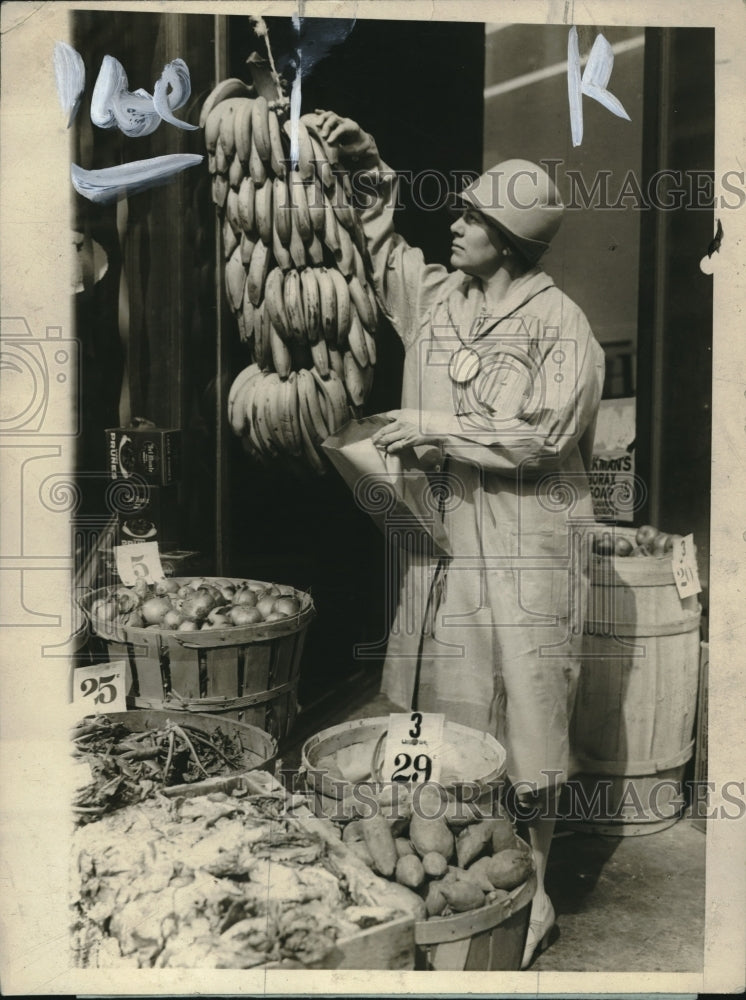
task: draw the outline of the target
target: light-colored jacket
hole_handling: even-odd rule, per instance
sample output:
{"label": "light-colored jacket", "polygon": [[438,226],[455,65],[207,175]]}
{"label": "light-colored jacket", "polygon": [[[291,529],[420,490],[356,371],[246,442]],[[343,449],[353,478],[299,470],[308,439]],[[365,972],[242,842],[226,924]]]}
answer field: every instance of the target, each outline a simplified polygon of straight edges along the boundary
{"label": "light-colored jacket", "polygon": [[[419,410],[423,430],[437,436],[437,447],[417,450],[426,468],[444,474],[452,495],[442,506],[453,557],[438,561],[424,553],[410,553],[399,580],[398,611],[390,631],[382,689],[398,705],[445,713],[450,720],[491,732],[506,746],[510,778],[544,785],[552,781],[545,771],[565,773],[568,759],[568,726],[577,682],[585,588],[581,536],[593,519],[583,454],[587,463],[603,384],[604,356],[583,313],[538,266],[513,282],[503,299],[490,299],[477,279],[425,262],[420,250],[410,247],[393,229],[393,174],[387,169],[367,175],[378,196],[361,214],[379,303],[405,346],[402,407]],[[453,354],[469,348],[480,356],[479,375],[464,385],[456,385],[448,373]]]}

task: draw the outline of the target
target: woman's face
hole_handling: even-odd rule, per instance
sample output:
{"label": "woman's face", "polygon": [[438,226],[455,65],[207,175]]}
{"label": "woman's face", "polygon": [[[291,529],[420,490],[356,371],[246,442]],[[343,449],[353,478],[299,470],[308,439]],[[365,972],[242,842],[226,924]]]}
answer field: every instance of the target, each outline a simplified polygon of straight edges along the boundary
{"label": "woman's face", "polygon": [[505,260],[502,251],[508,245],[496,227],[489,225],[477,211],[467,207],[450,228],[452,237],[450,265],[472,276],[487,280],[493,276]]}

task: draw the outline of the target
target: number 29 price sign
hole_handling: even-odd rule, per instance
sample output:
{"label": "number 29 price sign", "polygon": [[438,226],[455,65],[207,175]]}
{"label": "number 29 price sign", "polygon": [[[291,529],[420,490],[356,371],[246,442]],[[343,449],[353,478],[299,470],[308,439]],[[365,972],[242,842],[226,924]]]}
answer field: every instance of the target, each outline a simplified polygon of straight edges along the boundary
{"label": "number 29 price sign", "polygon": [[121,660],[85,667],[75,668],[73,672],[73,701],[88,714],[126,711],[125,685],[125,676],[126,666],[125,661]]}
{"label": "number 29 price sign", "polygon": [[442,765],[444,714],[414,712],[390,714],[388,732],[385,744],[381,772],[383,781],[413,783],[439,780]]}

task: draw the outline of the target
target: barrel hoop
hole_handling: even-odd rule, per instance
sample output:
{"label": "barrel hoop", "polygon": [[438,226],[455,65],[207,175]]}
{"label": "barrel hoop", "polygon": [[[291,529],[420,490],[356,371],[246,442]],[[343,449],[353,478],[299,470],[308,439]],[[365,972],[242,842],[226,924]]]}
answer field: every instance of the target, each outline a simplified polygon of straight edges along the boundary
{"label": "barrel hoop", "polygon": [[209,696],[204,698],[192,700],[180,698],[177,692],[172,692],[176,697],[166,699],[162,705],[157,707],[165,708],[169,711],[202,712],[210,712],[235,711],[272,701],[292,690],[295,686],[296,681],[290,681],[269,689],[240,697],[232,698],[220,696]]}
{"label": "barrel hoop", "polygon": [[613,776],[630,777],[652,775],[684,764],[691,758],[694,746],[694,739],[682,749],[670,757],[656,760],[630,761],[603,761],[592,759],[576,753],[576,760],[585,773],[601,774]]}
{"label": "barrel hoop", "polygon": [[634,622],[620,621],[613,623],[599,621],[592,619],[586,620],[584,624],[584,632],[589,635],[597,635],[603,638],[625,637],[636,638],[644,638],[669,635],[684,634],[698,629],[700,624],[700,611],[684,619],[658,625],[653,623],[639,624]]}

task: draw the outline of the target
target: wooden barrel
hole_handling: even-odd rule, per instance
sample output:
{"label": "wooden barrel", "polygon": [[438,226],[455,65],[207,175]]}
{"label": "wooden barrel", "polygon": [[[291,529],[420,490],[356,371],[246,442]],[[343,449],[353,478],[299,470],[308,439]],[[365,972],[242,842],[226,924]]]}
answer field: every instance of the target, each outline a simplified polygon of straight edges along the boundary
{"label": "wooden barrel", "polygon": [[80,602],[103,646],[102,655],[110,661],[121,660],[125,662],[127,708],[148,709],[215,714],[261,728],[279,741],[290,731],[296,716],[301,655],[308,626],[316,614],[309,593],[293,591],[301,603],[300,613],[281,621],[206,631],[181,632],[158,628],[114,627],[91,616],[91,608],[98,598],[107,596],[109,591],[97,591],[87,596]]}
{"label": "wooden barrel", "polygon": [[447,917],[432,917],[425,921],[416,921],[414,926],[415,944],[415,969],[420,970],[457,971],[520,970],[530,915],[530,904],[536,891],[536,874],[532,875],[526,882],[511,892],[508,898],[471,911]]}
{"label": "wooden barrel", "polygon": [[569,820],[574,828],[613,836],[649,833],[672,825],[679,817],[684,803],[682,781],[685,764],[692,757],[698,683],[701,608],[695,596],[681,600],[675,585],[670,554],[660,557],[606,557],[591,555],[589,607],[586,620],[581,669],[571,733],[571,744],[579,773],[573,774],[566,790],[569,800]]}
{"label": "wooden barrel", "polygon": [[[323,730],[306,741],[302,749],[301,773],[308,788],[314,792],[317,809],[326,816],[339,819],[345,819],[346,803],[355,782],[327,773],[323,766],[324,759],[340,751],[355,747],[365,747],[363,758],[369,751],[371,768],[369,776],[361,777],[361,781],[382,781],[375,762],[388,729],[389,720],[387,716],[354,720]],[[485,761],[478,773],[463,776],[463,783],[480,786],[479,795],[473,799],[475,809],[491,814],[494,803],[499,797],[500,783],[505,773],[506,752],[500,743],[489,734],[458,724],[446,721],[443,735],[444,743],[467,750],[474,749],[475,756]],[[443,786],[451,799],[460,798],[457,785],[444,782]],[[447,750],[443,751],[444,768],[448,761]],[[473,801],[469,796],[463,795],[461,801]]]}

